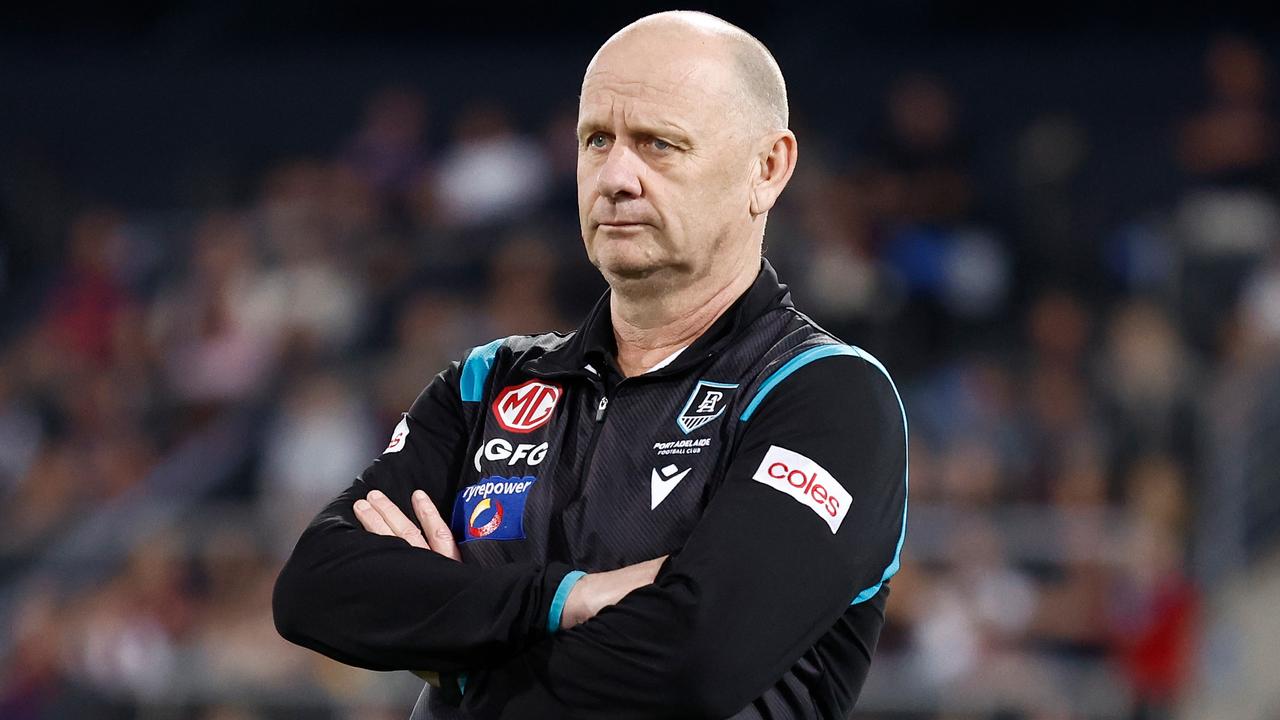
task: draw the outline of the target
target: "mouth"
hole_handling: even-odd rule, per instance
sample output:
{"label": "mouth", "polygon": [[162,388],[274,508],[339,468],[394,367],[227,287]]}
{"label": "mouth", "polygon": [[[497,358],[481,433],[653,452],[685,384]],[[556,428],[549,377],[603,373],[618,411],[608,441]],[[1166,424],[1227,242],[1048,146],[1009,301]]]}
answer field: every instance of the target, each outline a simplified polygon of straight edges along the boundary
{"label": "mouth", "polygon": [[648,228],[654,227],[649,223],[641,222],[626,222],[612,221],[598,223],[597,227],[597,231],[606,235],[625,236],[644,233]]}

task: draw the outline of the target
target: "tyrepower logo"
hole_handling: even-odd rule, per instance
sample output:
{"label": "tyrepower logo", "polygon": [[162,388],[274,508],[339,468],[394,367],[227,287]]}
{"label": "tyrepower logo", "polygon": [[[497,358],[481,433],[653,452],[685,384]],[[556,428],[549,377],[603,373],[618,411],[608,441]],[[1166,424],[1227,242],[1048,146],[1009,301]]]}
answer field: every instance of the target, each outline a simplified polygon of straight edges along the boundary
{"label": "tyrepower logo", "polygon": [[500,393],[492,406],[493,414],[503,429],[519,433],[527,433],[545,424],[550,418],[562,394],[560,386],[531,380],[520,385],[506,388]]}
{"label": "tyrepower logo", "polygon": [[852,497],[830,473],[808,457],[777,446],[771,446],[753,476],[755,480],[787,494],[813,511],[828,524],[833,534],[837,532],[852,502]]}
{"label": "tyrepower logo", "polygon": [[526,538],[523,526],[523,517],[527,498],[537,479],[532,475],[506,477],[496,476],[481,478],[478,482],[461,490],[456,497],[450,526],[459,542],[482,539],[491,540],[517,540]]}

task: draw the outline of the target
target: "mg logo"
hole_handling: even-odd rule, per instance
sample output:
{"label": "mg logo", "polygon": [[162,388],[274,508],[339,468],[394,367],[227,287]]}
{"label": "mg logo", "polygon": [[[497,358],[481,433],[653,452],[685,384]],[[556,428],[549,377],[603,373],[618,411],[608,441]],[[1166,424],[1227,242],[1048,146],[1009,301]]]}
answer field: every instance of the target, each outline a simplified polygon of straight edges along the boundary
{"label": "mg logo", "polygon": [[527,433],[543,425],[549,420],[563,390],[558,386],[533,380],[520,385],[506,388],[500,393],[492,406],[493,414],[502,428],[512,432]]}

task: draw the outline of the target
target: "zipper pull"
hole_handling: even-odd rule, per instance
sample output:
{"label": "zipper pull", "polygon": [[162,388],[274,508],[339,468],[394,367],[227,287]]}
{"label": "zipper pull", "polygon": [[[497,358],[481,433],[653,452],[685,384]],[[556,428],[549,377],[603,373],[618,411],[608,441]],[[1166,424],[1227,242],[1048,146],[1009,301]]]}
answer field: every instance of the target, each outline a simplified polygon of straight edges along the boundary
{"label": "zipper pull", "polygon": [[602,421],[608,405],[608,397],[602,396],[599,402],[595,416],[595,421],[600,422]]}

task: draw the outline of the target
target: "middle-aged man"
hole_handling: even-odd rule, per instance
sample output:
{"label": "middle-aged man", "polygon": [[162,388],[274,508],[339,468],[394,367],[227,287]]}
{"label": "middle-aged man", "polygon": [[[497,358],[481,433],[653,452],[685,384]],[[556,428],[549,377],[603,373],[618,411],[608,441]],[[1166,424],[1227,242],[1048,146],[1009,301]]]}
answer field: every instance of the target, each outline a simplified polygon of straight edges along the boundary
{"label": "middle-aged man", "polygon": [[273,601],[277,625],[284,637],[347,663],[377,670],[409,669],[434,681],[415,707],[414,718],[672,717],[845,718],[857,699],[882,625],[889,580],[898,567],[906,520],[906,431],[904,411],[888,373],[874,358],[826,333],[796,309],[761,252],[766,222],[798,159],[782,75],[766,48],[744,31],[704,13],[674,12],[645,17],[615,34],[595,55],[583,80],[578,129],[578,189],[581,230],[588,255],[611,287],[575,333],[508,337],[474,349],[431,381],[399,423],[385,452],[310,525],[281,574]]}

